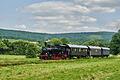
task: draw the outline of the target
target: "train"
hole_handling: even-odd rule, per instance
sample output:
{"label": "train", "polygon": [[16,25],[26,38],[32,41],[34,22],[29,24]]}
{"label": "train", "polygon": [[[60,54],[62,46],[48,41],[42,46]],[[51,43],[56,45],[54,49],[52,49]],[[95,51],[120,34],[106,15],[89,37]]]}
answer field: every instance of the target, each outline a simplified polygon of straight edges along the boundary
{"label": "train", "polygon": [[110,48],[105,47],[93,46],[78,45],[68,44],[64,44],[66,45],[58,45],[50,47],[51,46],[43,48],[42,51],[42,52],[39,56],[40,59],[47,60],[58,60],[65,59],[78,58],[87,57],[85,58],[89,57],[87,58],[92,57],[108,57],[110,52]]}

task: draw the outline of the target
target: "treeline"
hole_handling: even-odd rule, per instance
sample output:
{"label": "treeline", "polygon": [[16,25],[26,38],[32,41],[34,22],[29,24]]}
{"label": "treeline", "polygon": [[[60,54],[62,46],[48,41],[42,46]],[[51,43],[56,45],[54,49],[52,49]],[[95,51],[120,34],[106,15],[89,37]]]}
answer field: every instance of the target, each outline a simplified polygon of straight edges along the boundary
{"label": "treeline", "polygon": [[68,33],[54,34],[39,33],[31,32],[20,31],[12,30],[8,30],[0,29],[0,36],[1,38],[12,39],[20,39],[32,41],[40,41],[38,40],[43,41],[45,41],[49,39],[56,38],[67,38],[71,41],[69,42],[80,42],[78,41],[82,42],[85,42],[86,41],[98,39],[107,40],[111,40],[112,36],[114,33],[115,32],[88,32],[74,33]]}
{"label": "treeline", "polygon": [[110,41],[100,39],[96,39],[82,42],[78,41],[77,42],[75,41],[76,42],[71,42],[69,39],[65,38],[53,38],[47,41],[49,43],[47,44],[53,45],[66,44],[73,44],[80,45],[93,46],[107,47],[109,47]]}
{"label": "treeline", "polygon": [[[41,53],[42,46],[43,47],[45,47],[45,41],[38,41],[34,42],[23,40],[16,40],[2,39],[1,37],[0,42],[0,54],[4,54],[15,55],[26,55],[27,58],[32,58],[37,57],[38,54]],[[116,54],[114,55],[120,54],[120,29],[117,34],[116,32],[115,36],[114,34],[111,41],[102,39],[95,39],[84,41],[85,42],[78,40],[80,41],[72,41],[68,38],[53,38],[49,39],[46,41],[48,45],[50,45],[51,47],[51,45],[55,46],[53,45],[68,44],[75,44],[80,45],[93,46],[108,47],[110,47],[111,51],[109,52],[112,54]]]}
{"label": "treeline", "polygon": [[41,48],[38,44],[34,42],[25,41],[21,40],[19,41],[15,41],[11,42],[13,41],[10,42],[9,40],[5,39],[1,40],[0,41],[0,54],[4,54],[15,55],[26,55],[27,58],[30,58],[37,57],[37,55],[40,51],[40,47]]}
{"label": "treeline", "polygon": [[[42,46],[43,47],[45,47],[45,42],[41,41],[34,42],[22,40],[14,40],[4,39],[0,39],[0,54],[4,54],[15,55],[27,55],[25,56],[30,58],[34,57],[37,57],[37,54],[41,53]],[[87,41],[83,43],[84,42],[76,42],[78,43],[74,42],[71,42],[69,39],[65,38],[53,38],[49,40],[48,39],[47,44],[49,44],[51,46],[58,45],[63,44],[61,45],[66,44],[74,44],[85,45],[100,46],[108,47],[109,45],[109,41],[100,40],[96,39],[98,40],[93,40]]]}

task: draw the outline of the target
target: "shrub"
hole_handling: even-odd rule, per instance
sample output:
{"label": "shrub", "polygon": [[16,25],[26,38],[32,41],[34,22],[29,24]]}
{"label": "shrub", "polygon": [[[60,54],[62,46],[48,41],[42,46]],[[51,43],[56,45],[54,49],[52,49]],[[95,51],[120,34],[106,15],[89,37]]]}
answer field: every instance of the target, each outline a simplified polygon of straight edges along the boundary
{"label": "shrub", "polygon": [[0,42],[0,54],[4,54],[7,50],[8,48],[6,44],[4,44],[1,40]]}
{"label": "shrub", "polygon": [[36,45],[32,43],[30,43],[27,45],[26,54],[26,58],[36,58],[38,56],[35,54],[39,53],[40,48]]}
{"label": "shrub", "polygon": [[36,54],[38,54],[40,49],[40,47],[36,44],[31,42],[25,41],[16,41],[12,43],[12,47],[13,51],[16,55],[26,55],[27,58],[32,58],[36,57]]}

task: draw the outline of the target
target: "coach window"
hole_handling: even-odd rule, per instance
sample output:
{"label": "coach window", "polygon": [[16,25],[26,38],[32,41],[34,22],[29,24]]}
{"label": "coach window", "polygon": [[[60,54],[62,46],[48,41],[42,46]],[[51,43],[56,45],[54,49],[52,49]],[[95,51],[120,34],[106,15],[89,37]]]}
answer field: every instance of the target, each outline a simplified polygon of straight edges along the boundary
{"label": "coach window", "polygon": [[85,51],[83,50],[85,49],[81,49],[81,52]]}
{"label": "coach window", "polygon": [[72,52],[76,51],[74,50],[76,49],[72,48]]}
{"label": "coach window", "polygon": [[83,52],[85,52],[85,49],[83,49]]}
{"label": "coach window", "polygon": [[97,48],[95,51],[98,52]]}
{"label": "coach window", "polygon": [[75,49],[75,52],[77,52],[77,49]]}
{"label": "coach window", "polygon": [[81,52],[81,49],[79,49],[79,52]]}

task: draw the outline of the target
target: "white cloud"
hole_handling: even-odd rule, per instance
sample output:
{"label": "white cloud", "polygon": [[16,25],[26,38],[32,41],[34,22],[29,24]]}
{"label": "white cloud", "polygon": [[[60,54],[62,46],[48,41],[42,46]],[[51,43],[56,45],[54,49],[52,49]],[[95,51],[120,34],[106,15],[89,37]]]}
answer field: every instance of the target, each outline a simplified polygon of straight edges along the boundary
{"label": "white cloud", "polygon": [[90,9],[92,10],[90,11],[94,12],[98,12],[99,14],[99,12],[106,13],[111,13],[116,11],[116,9],[115,8],[103,7],[97,6]]}
{"label": "white cloud", "polygon": [[27,27],[28,26],[21,24],[23,25],[16,25],[13,27],[17,28],[26,29]]}
{"label": "white cloud", "polygon": [[[24,7],[24,10],[27,12],[31,13],[34,20],[36,22],[34,28],[35,31],[44,32],[63,32],[73,32],[96,31],[102,31],[106,30],[106,31],[110,31],[112,29],[107,30],[106,28],[107,27],[100,27],[96,26],[97,22],[99,21],[96,17],[96,16],[90,14],[95,14],[93,13],[100,14],[107,14],[116,12],[119,6],[117,2],[119,2],[120,0],[87,0],[54,0],[50,0],[48,1],[41,2],[39,3],[35,3]],[[97,27],[92,27],[95,26]],[[101,26],[100,24],[99,26]]]}
{"label": "white cloud", "polygon": [[17,24],[15,25],[8,25],[0,26],[1,29],[4,29],[15,30],[28,31],[29,31],[28,28],[29,27],[24,24]]}
{"label": "white cloud", "polygon": [[49,2],[51,1],[49,1],[47,2],[37,3],[30,5],[24,8],[27,9],[25,10],[32,12],[32,13],[41,12],[47,12],[56,11],[65,13],[70,12],[74,12],[87,13],[89,12],[89,9],[87,7],[79,5],[76,5],[72,3],[67,3],[59,2],[55,1],[57,2],[53,1]]}
{"label": "white cloud", "polygon": [[103,13],[107,13],[105,12],[109,13],[117,11],[115,10],[119,8],[120,8],[120,4],[119,6],[120,0],[74,0],[80,3],[78,4],[83,4],[88,7],[89,7],[88,10],[89,8],[91,12],[96,12],[96,11],[100,13],[100,12]]}
{"label": "white cloud", "polygon": [[40,20],[53,20],[60,19],[64,19],[64,16],[44,16],[46,17],[40,16],[36,16],[34,17],[33,18],[33,19]]}
{"label": "white cloud", "polygon": [[[114,1],[115,0],[80,0],[80,1],[84,1],[85,3],[89,4],[102,3],[110,3]],[[79,0],[78,0],[78,1],[79,1]]]}
{"label": "white cloud", "polygon": [[68,2],[62,1],[50,1],[38,3],[36,3],[29,5],[24,8],[25,10],[33,13],[39,13],[37,12],[42,13],[48,13],[46,14],[54,12],[57,13],[57,12],[60,13],[65,13],[63,14],[68,13],[73,13],[75,12],[84,13],[97,12],[95,11],[104,13],[107,12],[111,12],[109,13],[117,11],[116,10],[117,7],[118,9],[118,3],[116,2],[120,2],[120,0],[116,1],[112,0],[73,0],[71,1],[66,1]]}
{"label": "white cloud", "polygon": [[63,15],[57,16],[43,16],[45,17],[41,16],[35,16],[32,18],[39,21],[44,20],[50,21],[49,20],[54,22],[58,22],[62,23],[71,22],[77,21],[78,22],[96,22],[98,20],[96,18],[88,16],[84,16],[74,15],[76,16],[69,14],[72,16],[61,16]]}
{"label": "white cloud", "polygon": [[106,27],[113,31],[118,31],[120,28],[120,19],[118,19],[118,20],[110,22],[105,25]]}
{"label": "white cloud", "polygon": [[98,20],[96,18],[87,16],[81,16],[80,20],[83,22],[96,22]]}
{"label": "white cloud", "polygon": [[41,32],[54,33],[63,33],[76,32],[91,32],[104,31],[112,31],[114,30],[109,30],[105,28],[99,27],[97,27],[93,26],[95,27],[89,26],[70,26],[64,27],[66,26],[62,27],[58,25],[49,27],[44,27],[39,24],[37,25],[35,25],[35,29],[36,27],[35,31],[37,32]]}

